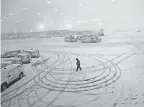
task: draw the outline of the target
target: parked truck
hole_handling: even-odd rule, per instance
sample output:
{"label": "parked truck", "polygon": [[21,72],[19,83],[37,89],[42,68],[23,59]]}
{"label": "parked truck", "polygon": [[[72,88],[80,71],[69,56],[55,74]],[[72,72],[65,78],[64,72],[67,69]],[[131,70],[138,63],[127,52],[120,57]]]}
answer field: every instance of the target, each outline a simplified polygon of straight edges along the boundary
{"label": "parked truck", "polygon": [[97,36],[91,35],[87,36],[82,36],[80,42],[83,43],[96,43],[101,42],[101,38]]}
{"label": "parked truck", "polygon": [[11,83],[15,80],[19,78],[20,79],[24,77],[24,70],[22,65],[20,64],[13,64],[9,65],[1,69],[1,92],[7,89],[10,83]]}
{"label": "parked truck", "polygon": [[65,42],[77,42],[77,39],[72,35],[68,36],[67,35],[64,39]]}
{"label": "parked truck", "polygon": [[23,51],[29,54],[30,54],[31,58],[39,58],[40,57],[40,53],[38,49],[27,49],[29,50],[25,50]]}

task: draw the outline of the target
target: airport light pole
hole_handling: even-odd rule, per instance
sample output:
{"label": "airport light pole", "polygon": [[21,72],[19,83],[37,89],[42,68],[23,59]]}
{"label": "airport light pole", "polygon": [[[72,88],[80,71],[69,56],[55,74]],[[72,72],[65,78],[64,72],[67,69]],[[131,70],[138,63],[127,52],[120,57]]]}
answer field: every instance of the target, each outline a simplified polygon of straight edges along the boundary
{"label": "airport light pole", "polygon": [[17,36],[17,24],[18,24],[22,21],[24,20],[22,19],[21,19],[14,24],[14,28],[16,36]]}
{"label": "airport light pole", "polygon": [[[30,32],[33,32],[35,28],[34,26],[36,26],[36,20],[33,20],[32,22],[32,26],[33,26],[30,30]],[[32,31],[32,29],[33,29],[33,30]]]}
{"label": "airport light pole", "polygon": [[14,25],[14,28],[16,36],[17,36],[17,24],[21,21],[17,21]]}
{"label": "airport light pole", "polygon": [[[3,17],[3,21],[4,21],[4,20],[9,18],[9,16],[13,16],[17,14],[14,13],[9,13],[6,18],[6,16]],[[17,21],[15,25],[14,23],[14,32],[17,34],[16,24],[20,22],[21,21]],[[25,12],[29,10],[26,8],[22,8],[24,9],[20,10],[20,12],[22,11]],[[22,21],[24,19],[19,19]],[[3,24],[4,24],[5,23],[3,23]]]}

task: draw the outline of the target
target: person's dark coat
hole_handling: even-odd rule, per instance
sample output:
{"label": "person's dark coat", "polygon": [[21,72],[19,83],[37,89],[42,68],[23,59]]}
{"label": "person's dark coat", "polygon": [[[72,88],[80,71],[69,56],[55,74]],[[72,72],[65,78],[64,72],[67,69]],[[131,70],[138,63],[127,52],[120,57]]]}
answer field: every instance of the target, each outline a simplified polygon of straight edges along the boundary
{"label": "person's dark coat", "polygon": [[78,66],[80,66],[80,60],[78,58],[76,64]]}
{"label": "person's dark coat", "polygon": [[76,71],[78,71],[78,69],[82,70],[80,64],[80,60],[77,58],[76,57],[77,63],[76,61],[77,69]]}

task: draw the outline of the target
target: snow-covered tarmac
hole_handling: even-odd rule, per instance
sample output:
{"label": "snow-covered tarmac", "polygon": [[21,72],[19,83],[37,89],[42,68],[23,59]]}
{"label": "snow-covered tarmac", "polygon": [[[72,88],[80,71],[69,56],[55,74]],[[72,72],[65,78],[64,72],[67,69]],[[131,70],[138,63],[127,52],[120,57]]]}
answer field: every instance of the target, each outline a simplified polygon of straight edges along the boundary
{"label": "snow-covered tarmac", "polygon": [[[1,98],[2,107],[144,107],[144,38],[143,34],[139,33],[133,33],[135,34],[121,35],[115,35],[102,37],[102,42],[97,44],[91,43],[84,44],[80,43],[65,43],[63,37],[49,38],[43,38],[8,40],[2,40],[2,52],[11,49],[35,48],[40,50],[41,57],[33,59],[31,64],[24,64],[25,72],[26,76],[8,88],[8,89],[1,93],[2,97]],[[80,58],[82,69],[82,71],[76,72],[76,62],[75,58]]]}

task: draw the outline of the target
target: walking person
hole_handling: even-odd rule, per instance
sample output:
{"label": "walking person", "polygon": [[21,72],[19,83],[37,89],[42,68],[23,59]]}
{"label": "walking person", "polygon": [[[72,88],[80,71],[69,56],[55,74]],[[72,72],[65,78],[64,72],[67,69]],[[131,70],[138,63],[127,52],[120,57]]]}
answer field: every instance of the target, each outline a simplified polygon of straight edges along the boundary
{"label": "walking person", "polygon": [[80,61],[77,57],[76,59],[77,63],[76,61],[77,69],[76,71],[78,71],[78,69],[82,70],[80,65]]}

